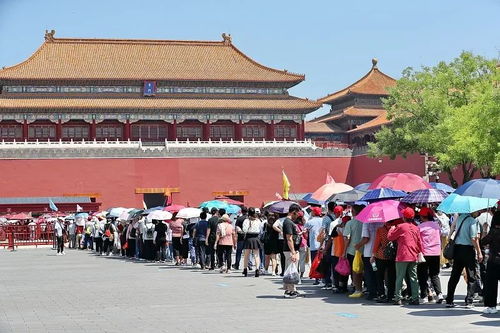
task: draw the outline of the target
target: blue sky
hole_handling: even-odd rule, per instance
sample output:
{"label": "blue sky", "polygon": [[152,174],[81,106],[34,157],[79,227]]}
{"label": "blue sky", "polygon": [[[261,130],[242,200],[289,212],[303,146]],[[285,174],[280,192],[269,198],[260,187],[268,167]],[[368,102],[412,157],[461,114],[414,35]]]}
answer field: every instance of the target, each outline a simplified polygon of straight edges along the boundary
{"label": "blue sky", "polygon": [[[263,65],[307,75],[306,81],[290,90],[293,95],[315,99],[343,88],[363,76],[371,68],[371,58],[379,58],[379,69],[397,79],[404,68],[435,64],[441,60],[449,61],[465,49],[489,58],[498,58],[500,50],[500,0],[427,0],[409,1],[399,0],[331,1],[259,0],[250,1],[232,0],[139,1],[119,0],[0,0],[0,66],[10,66],[22,61],[32,54],[42,42],[45,29],[55,29],[58,37],[220,40],[222,32],[231,33],[235,46]],[[326,112],[328,108],[323,108],[314,115]]]}

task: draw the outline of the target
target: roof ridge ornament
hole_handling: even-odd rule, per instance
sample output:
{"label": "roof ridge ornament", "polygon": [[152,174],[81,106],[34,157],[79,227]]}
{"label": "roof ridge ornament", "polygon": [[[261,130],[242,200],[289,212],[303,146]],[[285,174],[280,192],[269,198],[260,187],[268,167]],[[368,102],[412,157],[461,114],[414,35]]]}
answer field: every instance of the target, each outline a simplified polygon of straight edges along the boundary
{"label": "roof ridge ornament", "polygon": [[378,63],[378,59],[376,58],[372,58],[372,69],[378,69],[377,65]]}
{"label": "roof ridge ornament", "polygon": [[224,45],[231,45],[232,43],[232,41],[231,34],[222,33],[222,37],[223,39]]}
{"label": "roof ridge ornament", "polygon": [[45,37],[44,35],[45,41],[52,42],[54,40],[55,30],[51,30],[50,32],[47,30],[45,30]]}

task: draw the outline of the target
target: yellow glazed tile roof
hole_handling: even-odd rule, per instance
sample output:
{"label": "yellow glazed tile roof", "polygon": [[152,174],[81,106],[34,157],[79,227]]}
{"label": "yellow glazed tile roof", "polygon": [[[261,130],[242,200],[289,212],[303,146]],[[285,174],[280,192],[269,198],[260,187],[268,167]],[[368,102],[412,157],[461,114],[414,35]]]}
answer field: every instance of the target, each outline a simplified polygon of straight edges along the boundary
{"label": "yellow glazed tile roof", "polygon": [[210,99],[156,98],[151,98],[82,98],[0,98],[0,109],[7,110],[38,109],[149,109],[179,109],[188,110],[199,109],[230,110],[234,109],[243,110],[253,110],[257,109],[268,110],[306,110],[309,112],[317,109],[322,105],[316,102],[304,99],[295,98],[281,99]]}
{"label": "yellow glazed tile roof", "polygon": [[271,82],[282,82],[290,87],[304,80],[304,75],[289,73],[285,70],[277,70],[261,65],[244,54],[232,44],[230,36],[223,34],[223,41],[179,41],[155,40],[86,39],[55,38],[49,32],[46,40],[34,54],[22,63],[0,70],[0,80],[12,79],[57,80],[163,80],[212,81]]}
{"label": "yellow glazed tile roof", "polygon": [[379,116],[353,129],[348,131],[348,133],[352,133],[359,132],[363,130],[369,129],[382,126],[383,125],[390,123],[391,121],[387,119],[387,112],[383,111]]}
{"label": "yellow glazed tile roof", "polygon": [[339,98],[347,95],[353,93],[371,95],[387,95],[388,91],[387,88],[395,86],[396,80],[389,76],[383,73],[377,68],[376,64],[376,60],[374,58],[372,69],[363,77],[359,80],[348,87],[319,99],[317,100],[322,103],[331,103],[335,100]]}

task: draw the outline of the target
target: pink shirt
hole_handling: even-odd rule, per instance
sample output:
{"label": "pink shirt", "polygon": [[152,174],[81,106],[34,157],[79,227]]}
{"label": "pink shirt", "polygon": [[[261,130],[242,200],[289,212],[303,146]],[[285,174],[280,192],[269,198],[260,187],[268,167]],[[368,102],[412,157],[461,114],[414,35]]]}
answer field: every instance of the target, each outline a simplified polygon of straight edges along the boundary
{"label": "pink shirt", "polygon": [[[233,236],[234,230],[233,226],[229,223],[224,222],[224,223],[219,223],[217,232],[219,235],[219,240],[218,244],[221,245],[228,245],[232,246],[234,245],[233,240]],[[221,229],[225,227],[225,236],[221,236]]]}
{"label": "pink shirt", "polygon": [[428,222],[421,223],[418,227],[420,231],[421,241],[422,239],[423,254],[427,256],[440,256],[441,252],[441,238],[440,227],[437,222],[431,221],[426,221]]}
{"label": "pink shirt", "polygon": [[391,241],[397,241],[397,249],[396,262],[416,262],[418,257],[418,253],[422,252],[422,247],[420,233],[418,227],[410,223],[401,223],[394,227],[389,230],[387,238]]}
{"label": "pink shirt", "polygon": [[182,237],[182,233],[183,227],[182,222],[184,221],[181,219],[177,219],[174,221],[173,219],[169,224],[169,225],[172,231],[172,237]]}

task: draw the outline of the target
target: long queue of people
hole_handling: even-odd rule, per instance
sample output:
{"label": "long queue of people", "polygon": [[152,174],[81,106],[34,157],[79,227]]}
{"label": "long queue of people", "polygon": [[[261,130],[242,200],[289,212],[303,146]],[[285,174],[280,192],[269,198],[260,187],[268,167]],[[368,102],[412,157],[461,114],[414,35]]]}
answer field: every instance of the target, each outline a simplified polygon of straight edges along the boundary
{"label": "long queue of people", "polygon": [[[428,207],[404,208],[401,218],[383,223],[363,223],[355,218],[364,206],[343,206],[330,202],[325,213],[320,207],[311,207],[307,214],[299,205],[291,205],[288,214],[261,213],[257,208],[243,208],[239,216],[229,216],[224,209],[203,210],[198,218],[188,219],[173,218],[167,221],[151,220],[138,216],[129,221],[118,221],[114,218],[93,218],[82,227],[59,220],[54,227],[58,242],[58,254],[64,254],[64,238],[66,234],[71,248],[92,249],[99,255],[119,255],[131,259],[163,262],[170,261],[179,266],[190,264],[201,269],[216,270],[226,274],[239,269],[243,256],[242,273],[246,277],[253,269],[255,278],[265,274],[284,276],[285,299],[305,296],[296,289],[304,280],[307,262],[311,264],[310,274],[313,284],[337,294],[347,293],[349,298],[361,298],[379,303],[416,305],[432,302],[440,304],[444,302],[448,308],[455,307],[455,290],[463,274],[467,285],[466,306],[471,307],[483,297],[486,313],[496,313],[498,284],[500,277],[500,211],[487,211],[449,216]],[[452,267],[445,297],[440,278],[441,269]],[[448,260],[443,255],[451,238],[454,244],[453,259]],[[297,274],[297,278],[290,278],[290,272]],[[341,264],[348,269],[338,269]]]}

